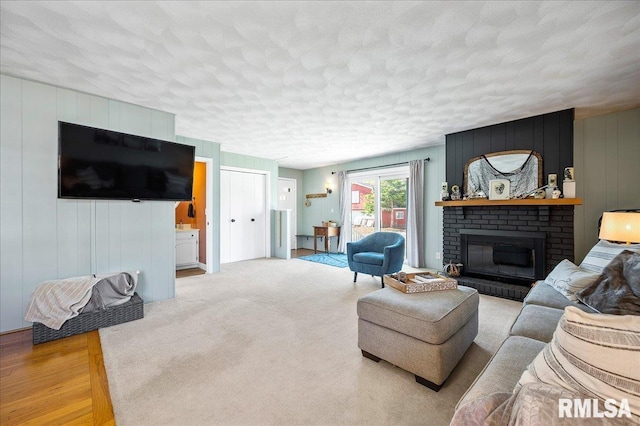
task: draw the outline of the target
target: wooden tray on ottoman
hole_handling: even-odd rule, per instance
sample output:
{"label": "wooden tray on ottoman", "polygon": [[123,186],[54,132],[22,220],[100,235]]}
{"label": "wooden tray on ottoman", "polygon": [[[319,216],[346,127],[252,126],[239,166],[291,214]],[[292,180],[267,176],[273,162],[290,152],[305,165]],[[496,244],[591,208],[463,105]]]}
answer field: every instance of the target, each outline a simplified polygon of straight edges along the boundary
{"label": "wooden tray on ottoman", "polygon": [[388,285],[404,293],[416,293],[432,291],[456,289],[457,287],[457,280],[432,273],[424,272],[426,273],[406,273],[407,281],[406,283],[399,281],[396,274],[392,275],[384,275],[383,280],[385,285]]}
{"label": "wooden tray on ottoman", "polygon": [[143,301],[137,293],[134,293],[130,300],[123,304],[105,309],[91,312],[83,313],[66,321],[59,330],[52,329],[41,323],[37,322],[33,322],[33,345],[38,344],[91,331],[101,328],[139,319],[143,318],[144,314]]}

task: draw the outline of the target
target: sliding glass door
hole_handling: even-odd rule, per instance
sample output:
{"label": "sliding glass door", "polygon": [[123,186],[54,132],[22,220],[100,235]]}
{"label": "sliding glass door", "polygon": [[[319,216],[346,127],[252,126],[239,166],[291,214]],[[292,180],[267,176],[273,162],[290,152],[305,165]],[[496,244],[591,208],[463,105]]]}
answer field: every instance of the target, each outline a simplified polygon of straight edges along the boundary
{"label": "sliding glass door", "polygon": [[351,189],[351,241],[357,241],[365,236],[377,231],[396,232],[406,237],[408,177],[408,166],[390,169],[383,169],[361,173],[355,173],[348,175]]}

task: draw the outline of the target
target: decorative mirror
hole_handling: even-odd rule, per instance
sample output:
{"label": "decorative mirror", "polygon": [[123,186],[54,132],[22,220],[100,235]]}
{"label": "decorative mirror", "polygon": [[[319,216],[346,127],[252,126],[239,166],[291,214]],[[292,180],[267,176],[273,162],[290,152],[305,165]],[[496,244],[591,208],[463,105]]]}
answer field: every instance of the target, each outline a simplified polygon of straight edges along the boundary
{"label": "decorative mirror", "polygon": [[517,198],[533,192],[543,185],[542,164],[542,156],[535,151],[523,150],[512,150],[492,153],[472,158],[465,164],[463,190],[471,198],[484,198],[490,194],[490,180],[505,179],[510,182],[510,198]]}

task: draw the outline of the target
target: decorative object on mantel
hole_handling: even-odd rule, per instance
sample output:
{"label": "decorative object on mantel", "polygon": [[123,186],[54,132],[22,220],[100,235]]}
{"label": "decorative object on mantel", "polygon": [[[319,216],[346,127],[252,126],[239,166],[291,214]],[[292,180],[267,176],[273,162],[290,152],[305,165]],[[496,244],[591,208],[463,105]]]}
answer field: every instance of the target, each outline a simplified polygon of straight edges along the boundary
{"label": "decorative object on mantel", "polygon": [[553,188],[552,193],[552,199],[557,199],[562,198],[562,193],[557,186]]}
{"label": "decorative object on mantel", "polygon": [[[557,178],[557,174],[549,174],[547,178],[546,198],[553,198],[553,191],[557,188],[558,184]],[[555,197],[558,198],[560,197]]]}
{"label": "decorative object on mantel", "polygon": [[453,185],[451,188],[452,192],[451,193],[451,200],[456,201],[461,199],[461,195],[459,186],[457,185]]}
{"label": "decorative object on mantel", "polygon": [[534,191],[533,196],[536,199],[545,199],[546,197],[546,193],[545,189],[538,189]]}
{"label": "decorative object on mantel", "polygon": [[566,167],[564,170],[564,181],[574,181],[575,179],[575,171],[574,167]]}
{"label": "decorative object on mantel", "polygon": [[546,191],[545,191],[548,187],[548,185],[544,185],[529,192],[530,193],[523,194],[517,198],[521,199],[525,199],[530,196],[533,196],[534,199],[542,199],[546,198]]}
{"label": "decorative object on mantel", "polygon": [[471,199],[486,199],[488,198],[486,194],[483,190],[477,190],[470,194],[469,194],[468,198]]}
{"label": "decorative object on mantel", "polygon": [[574,167],[568,167],[564,169],[563,193],[565,197],[570,198],[574,198],[576,194],[576,190],[575,173]]}
{"label": "decorative object on mantel", "polygon": [[446,201],[450,200],[450,196],[448,190],[448,182],[442,182],[442,184],[440,196],[441,201]]}
{"label": "decorative object on mantel", "polygon": [[490,186],[489,199],[493,200],[510,199],[510,181],[506,179],[494,179],[490,181]]}
{"label": "decorative object on mantel", "polygon": [[531,192],[542,185],[542,156],[535,151],[521,150],[511,150],[492,153],[472,158],[465,165],[463,191],[471,198],[477,198],[472,195],[481,191],[485,194],[490,193],[490,180],[495,179],[505,179],[510,181],[510,193],[512,197],[517,197]]}
{"label": "decorative object on mantel", "polygon": [[473,199],[454,201],[436,201],[434,205],[442,207],[455,207],[492,206],[535,206],[542,207],[547,206],[576,205],[582,205],[582,198],[566,198],[552,199],[536,199],[532,198],[501,200]]}

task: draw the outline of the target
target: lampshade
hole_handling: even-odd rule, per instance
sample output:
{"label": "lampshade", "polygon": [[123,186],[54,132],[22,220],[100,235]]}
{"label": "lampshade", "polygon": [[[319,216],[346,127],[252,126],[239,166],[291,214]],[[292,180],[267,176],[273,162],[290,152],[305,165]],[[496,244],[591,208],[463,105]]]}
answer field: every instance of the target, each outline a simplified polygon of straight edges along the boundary
{"label": "lampshade", "polygon": [[599,238],[611,241],[631,243],[640,243],[640,213],[632,212],[605,212],[603,215],[599,237]]}

